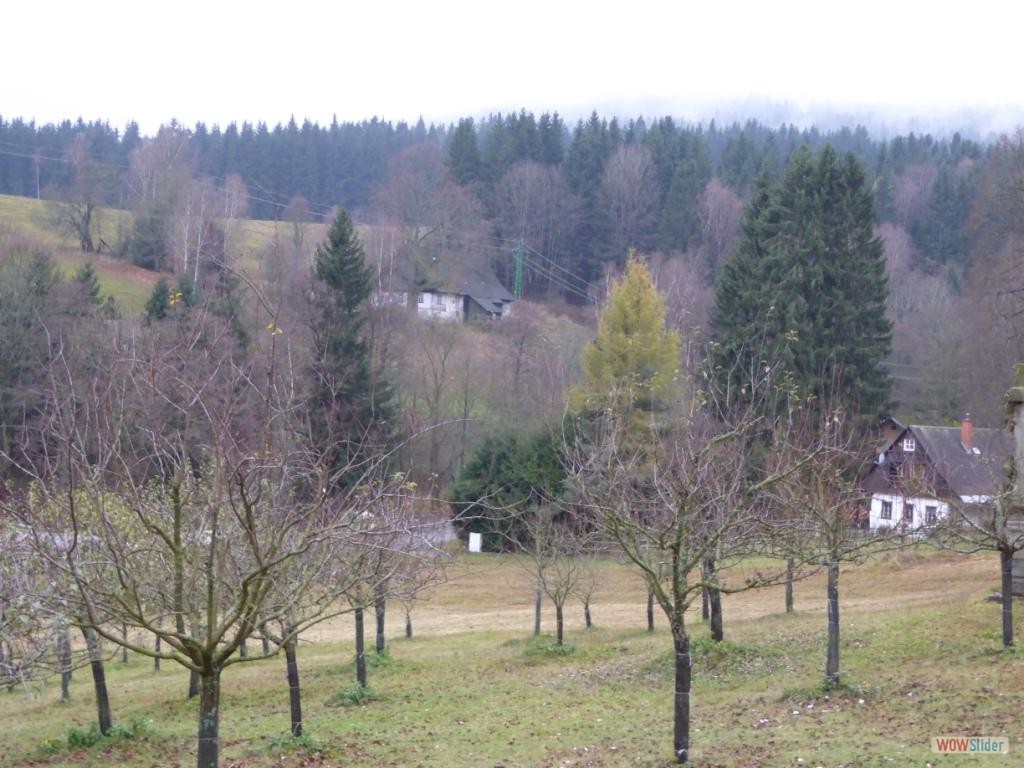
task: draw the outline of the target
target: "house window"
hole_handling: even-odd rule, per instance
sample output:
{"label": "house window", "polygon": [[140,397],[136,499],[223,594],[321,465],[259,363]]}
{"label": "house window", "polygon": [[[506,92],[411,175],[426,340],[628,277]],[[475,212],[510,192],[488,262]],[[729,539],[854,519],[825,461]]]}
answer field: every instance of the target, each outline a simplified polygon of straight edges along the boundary
{"label": "house window", "polygon": [[916,442],[914,438],[909,437],[903,439],[903,448],[904,452],[914,452],[916,449]]}
{"label": "house window", "polygon": [[880,515],[881,519],[889,520],[892,519],[892,501],[881,501],[881,513]]}
{"label": "house window", "polygon": [[904,468],[902,462],[891,461],[889,465],[889,470],[888,470],[890,478],[902,478],[904,475]]}
{"label": "house window", "polygon": [[914,505],[911,503],[904,503],[903,514],[903,519],[908,522],[913,522],[914,516]]}
{"label": "house window", "polygon": [[418,303],[421,304],[426,304],[427,302],[427,294],[423,293],[420,293],[418,299]]}
{"label": "house window", "polygon": [[434,307],[444,307],[444,297],[440,294],[433,294],[433,303]]}
{"label": "house window", "polygon": [[933,524],[937,523],[938,519],[937,514],[937,506],[926,506],[926,524]]}

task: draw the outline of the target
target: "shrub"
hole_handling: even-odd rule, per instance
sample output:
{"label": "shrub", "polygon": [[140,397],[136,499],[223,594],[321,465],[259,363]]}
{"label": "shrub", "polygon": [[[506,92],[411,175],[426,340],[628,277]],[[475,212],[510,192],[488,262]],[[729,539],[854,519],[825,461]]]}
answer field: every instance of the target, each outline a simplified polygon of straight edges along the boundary
{"label": "shrub", "polygon": [[269,737],[267,747],[268,752],[286,752],[295,751],[304,752],[308,754],[320,754],[324,752],[324,747],[313,737],[306,732],[300,736],[284,735],[277,735]]}
{"label": "shrub", "polygon": [[572,644],[566,643],[562,645],[557,645],[550,636],[541,636],[530,641],[524,651],[524,656],[529,657],[562,657],[570,655],[576,651],[576,647]]}
{"label": "shrub", "polygon": [[325,703],[328,706],[352,706],[363,705],[372,701],[379,699],[369,687],[363,687],[356,684],[342,691],[337,692],[328,697]]}

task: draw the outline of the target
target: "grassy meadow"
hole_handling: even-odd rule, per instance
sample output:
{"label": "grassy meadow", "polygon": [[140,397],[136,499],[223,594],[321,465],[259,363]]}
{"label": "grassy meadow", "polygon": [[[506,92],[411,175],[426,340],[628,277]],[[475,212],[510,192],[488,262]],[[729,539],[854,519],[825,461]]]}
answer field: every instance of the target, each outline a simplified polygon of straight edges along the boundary
{"label": "grassy meadow", "polygon": [[[354,681],[350,622],[338,620],[308,633],[299,653],[306,738],[291,741],[283,658],[273,658],[230,668],[224,676],[221,714],[222,766],[661,766],[671,763],[671,642],[662,616],[653,635],[644,631],[644,589],[635,572],[609,561],[593,607],[595,628],[585,631],[578,603],[567,610],[569,654],[551,653],[551,636],[533,640],[531,578],[516,557],[460,556],[443,583],[414,608],[415,638],[406,640],[400,606],[390,605],[388,655],[370,661],[371,701],[347,706],[338,703]],[[796,584],[796,613],[785,615],[781,587],[724,597],[726,643],[715,646],[696,615],[691,621],[696,645],[692,765],[711,767],[840,767],[1021,765],[1024,748],[1024,657],[1000,649],[999,606],[984,599],[997,583],[997,558],[905,550],[842,573],[842,657],[849,690],[825,694],[818,688],[825,656],[824,577],[815,576]],[[0,766],[188,766],[194,764],[196,701],[185,701],[187,674],[168,662],[156,673],[149,658],[132,657],[123,665],[119,656],[108,663],[110,693],[119,735],[89,746],[81,738],[95,718],[89,669],[76,670],[70,703],[60,704],[56,678],[35,689],[0,692]],[[938,756],[928,750],[933,735],[1008,736],[1012,744],[1010,757]],[[545,604],[545,631],[553,632],[553,611]]]}
{"label": "grassy meadow", "polygon": [[[83,254],[73,237],[60,231],[54,224],[51,203],[30,198],[0,195],[0,229],[9,228],[49,249],[65,278],[69,278],[87,261],[91,261],[97,273],[103,295],[113,296],[125,317],[137,317],[143,313],[145,302],[161,274],[134,266],[130,262],[103,254]],[[230,222],[228,229],[237,266],[253,275],[258,275],[261,267],[260,255],[276,240],[291,238],[290,225],[271,221],[239,220]],[[95,241],[119,242],[132,225],[132,215],[129,211],[103,208],[95,213],[93,237]],[[306,225],[307,236],[314,238],[321,237],[322,226]],[[174,276],[164,275],[172,283]]]}

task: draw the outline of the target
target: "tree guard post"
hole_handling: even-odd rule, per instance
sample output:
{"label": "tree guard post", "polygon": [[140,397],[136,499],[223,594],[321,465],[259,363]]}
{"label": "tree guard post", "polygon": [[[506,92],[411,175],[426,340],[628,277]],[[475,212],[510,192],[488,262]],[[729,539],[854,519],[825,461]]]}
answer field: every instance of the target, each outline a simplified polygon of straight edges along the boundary
{"label": "tree guard post", "polygon": [[[1024,529],[1024,364],[1019,363],[1014,366],[1014,384],[1007,392],[1005,397],[1008,425],[1014,437],[1014,458],[1007,468],[1007,473],[1010,484],[1011,494],[1010,511],[1017,519],[1009,523]],[[1014,595],[1024,595],[1024,551],[1019,551],[1014,554],[1012,566],[1012,590]]]}

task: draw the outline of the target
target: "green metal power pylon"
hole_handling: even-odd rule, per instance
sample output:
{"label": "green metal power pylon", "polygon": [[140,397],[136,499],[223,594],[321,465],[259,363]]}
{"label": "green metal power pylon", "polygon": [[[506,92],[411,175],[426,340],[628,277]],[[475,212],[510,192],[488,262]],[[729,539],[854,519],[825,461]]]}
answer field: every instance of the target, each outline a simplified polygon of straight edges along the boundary
{"label": "green metal power pylon", "polygon": [[514,287],[514,297],[517,301],[521,298],[522,290],[523,263],[524,255],[524,242],[522,238],[518,238],[516,243],[515,256]]}

